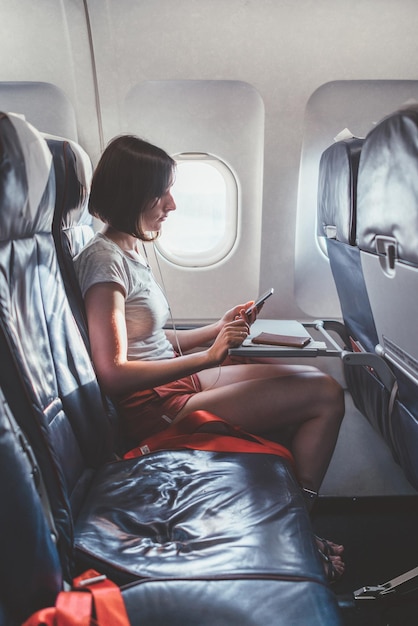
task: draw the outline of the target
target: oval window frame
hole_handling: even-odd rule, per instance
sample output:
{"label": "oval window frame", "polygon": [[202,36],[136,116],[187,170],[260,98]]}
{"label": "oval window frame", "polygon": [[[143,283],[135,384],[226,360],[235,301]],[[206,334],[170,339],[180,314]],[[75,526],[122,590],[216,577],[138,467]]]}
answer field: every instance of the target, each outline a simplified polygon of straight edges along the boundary
{"label": "oval window frame", "polygon": [[[213,167],[221,175],[225,185],[225,217],[223,229],[224,234],[214,246],[199,250],[189,251],[184,254],[174,251],[164,244],[164,231],[168,227],[165,225],[161,236],[155,243],[158,252],[165,260],[173,264],[184,268],[203,269],[221,263],[232,251],[238,239],[239,209],[239,187],[237,178],[233,171],[225,162],[214,155],[202,152],[188,152],[172,155],[176,162],[178,171],[182,164],[199,163]],[[178,209],[169,218],[171,224],[176,216]],[[173,188],[173,196],[176,201],[175,182]],[[197,196],[196,205],[200,202]]]}

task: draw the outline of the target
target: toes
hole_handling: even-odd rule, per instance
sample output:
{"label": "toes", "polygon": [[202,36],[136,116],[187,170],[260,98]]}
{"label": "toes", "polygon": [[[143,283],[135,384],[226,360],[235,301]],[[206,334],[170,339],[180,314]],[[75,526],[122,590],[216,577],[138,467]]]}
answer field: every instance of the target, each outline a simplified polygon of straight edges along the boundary
{"label": "toes", "polygon": [[328,556],[324,554],[320,549],[319,553],[321,557],[323,564],[324,571],[328,581],[331,583],[338,581],[344,573],[345,569],[345,564],[340,555],[336,555]]}
{"label": "toes", "polygon": [[345,569],[345,564],[343,560],[338,556],[331,556],[329,558],[335,570],[342,575],[344,573]]}
{"label": "toes", "polygon": [[344,551],[344,546],[340,544],[337,544],[333,542],[327,541],[334,555],[339,555],[343,553]]}

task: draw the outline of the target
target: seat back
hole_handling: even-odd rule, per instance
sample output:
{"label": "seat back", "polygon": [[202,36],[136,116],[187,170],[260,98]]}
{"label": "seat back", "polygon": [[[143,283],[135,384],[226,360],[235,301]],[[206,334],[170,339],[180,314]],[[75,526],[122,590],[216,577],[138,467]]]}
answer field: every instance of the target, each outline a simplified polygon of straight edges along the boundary
{"label": "seat back", "polygon": [[[80,145],[73,141],[49,135],[43,134],[53,158],[56,188],[56,194],[54,214],[52,224],[52,231],[59,265],[68,300],[79,330],[88,351],[90,354],[90,345],[88,333],[88,326],[83,297],[74,268],[73,259],[94,235],[93,219],[88,210],[88,201],[92,175],[92,166],[90,158]],[[123,450],[125,443],[123,437],[118,428],[118,415],[114,404],[103,394],[103,401],[107,415],[112,424],[115,437],[115,448],[118,452]]]}
{"label": "seat back", "polygon": [[359,162],[363,139],[353,137],[335,142],[325,150],[321,157],[319,169],[318,196],[318,236],[324,237],[332,271],[340,302],[344,322],[352,343],[352,347],[373,352],[377,342],[377,334],[362,272],[359,249],[356,244],[357,181]]}
{"label": "seat back", "polygon": [[416,296],[418,288],[418,105],[409,105],[391,114],[378,123],[366,137],[360,161],[358,185],[358,242],[364,276],[378,335],[377,352],[392,364],[398,381],[399,390],[390,425],[390,436],[396,448],[400,463],[414,486],[418,485],[418,336],[416,330],[416,321],[418,314],[418,300]]}
{"label": "seat back", "polygon": [[[340,303],[344,324],[348,334],[350,345],[346,348],[356,353],[374,353],[378,340],[376,328],[367,292],[361,264],[360,251],[357,245],[357,178],[363,139],[351,137],[337,141],[326,149],[321,157],[319,169],[318,194],[318,236],[324,238],[332,272]],[[363,364],[355,365],[359,360],[350,359],[345,368],[346,383],[356,407],[362,412],[376,429],[385,434],[387,428],[390,392],[374,371]]]}
{"label": "seat back", "polygon": [[[55,183],[51,154],[45,141],[33,127],[22,119],[12,115],[0,114],[0,345],[2,357],[0,361],[0,382],[12,411],[35,450],[53,504],[60,542],[65,542],[60,555],[69,555],[72,544],[72,520],[77,514],[96,468],[111,457],[113,452],[113,426],[104,406],[102,397],[89,355],[71,311],[62,279],[51,230],[55,199]],[[69,560],[66,568],[72,568]]]}
{"label": "seat back", "polygon": [[[0,387],[0,500],[1,504],[0,527],[0,603],[7,618],[0,619],[0,624],[20,624],[33,612],[45,606],[53,605],[57,594],[62,589],[62,574],[57,548],[54,542],[54,524],[48,525],[49,513],[44,511],[49,505],[43,489],[40,471],[27,440],[13,417]],[[40,493],[44,496],[44,503],[41,502]]]}
{"label": "seat back", "polygon": [[86,315],[82,296],[72,262],[73,258],[94,235],[92,216],[88,213],[88,199],[92,175],[92,165],[89,157],[81,147],[75,142],[49,135],[43,135],[52,154],[55,174],[56,195],[52,229],[60,269],[70,306],[86,345],[89,346]]}
{"label": "seat back", "polygon": [[368,135],[365,141],[359,173],[358,228],[359,246],[362,252],[362,263],[368,292],[377,328],[380,351],[418,384],[418,335],[415,331],[418,308],[416,293],[418,282],[418,106],[397,111],[380,122]]}

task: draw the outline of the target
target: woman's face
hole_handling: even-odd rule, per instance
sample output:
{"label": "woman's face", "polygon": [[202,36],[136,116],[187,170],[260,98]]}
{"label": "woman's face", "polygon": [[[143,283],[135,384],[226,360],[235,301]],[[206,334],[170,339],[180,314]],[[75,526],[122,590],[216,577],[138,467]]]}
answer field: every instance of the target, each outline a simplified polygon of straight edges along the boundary
{"label": "woman's face", "polygon": [[153,232],[158,232],[161,230],[162,224],[167,218],[170,211],[174,211],[176,209],[176,205],[171,193],[171,185],[163,195],[147,208],[142,215],[142,227],[144,231]]}

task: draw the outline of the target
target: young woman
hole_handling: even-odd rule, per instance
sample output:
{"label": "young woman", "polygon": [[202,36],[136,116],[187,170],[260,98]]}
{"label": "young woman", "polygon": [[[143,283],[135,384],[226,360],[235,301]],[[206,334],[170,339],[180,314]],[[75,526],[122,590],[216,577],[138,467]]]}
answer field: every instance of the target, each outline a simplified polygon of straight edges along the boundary
{"label": "young woman", "polygon": [[[332,455],[344,412],[343,391],[336,381],[313,367],[256,362],[230,364],[228,350],[241,344],[248,335],[250,322],[244,312],[251,302],[239,304],[227,311],[219,321],[203,327],[175,332],[164,329],[169,317],[169,309],[165,296],[154,279],[143,252],[143,242],[152,241],[160,233],[163,223],[176,207],[171,191],[175,172],[175,162],[162,150],[134,136],[122,136],[113,140],[105,150],[94,173],[89,204],[89,211],[106,225],[75,259],[75,266],[85,301],[93,361],[102,389],[117,401],[129,435],[137,442],[179,420],[194,410],[206,410],[247,431],[269,437],[291,428],[293,434],[291,446],[301,484],[306,494],[313,495],[318,491]],[[318,545],[331,559],[327,564],[337,576],[343,572],[342,547],[318,539]]]}

